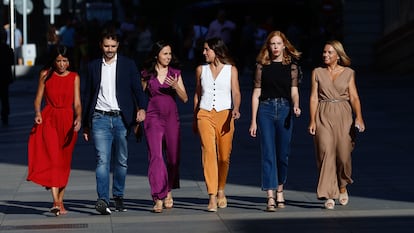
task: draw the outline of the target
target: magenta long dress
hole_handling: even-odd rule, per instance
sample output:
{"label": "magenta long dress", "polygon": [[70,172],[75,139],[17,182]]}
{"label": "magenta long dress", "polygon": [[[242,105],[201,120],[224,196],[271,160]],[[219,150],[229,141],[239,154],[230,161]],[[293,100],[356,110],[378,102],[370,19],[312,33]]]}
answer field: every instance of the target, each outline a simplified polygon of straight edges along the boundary
{"label": "magenta long dress", "polygon": [[[156,76],[151,76],[147,84],[147,93],[149,98],[144,125],[145,134],[148,148],[148,161],[149,159],[148,176],[149,182],[151,189],[151,193],[153,200],[163,200],[171,189],[179,188],[179,174],[180,152],[180,124],[178,110],[176,102],[176,91],[165,83],[161,84]],[[169,68],[167,75],[175,76],[180,74],[180,70]]]}

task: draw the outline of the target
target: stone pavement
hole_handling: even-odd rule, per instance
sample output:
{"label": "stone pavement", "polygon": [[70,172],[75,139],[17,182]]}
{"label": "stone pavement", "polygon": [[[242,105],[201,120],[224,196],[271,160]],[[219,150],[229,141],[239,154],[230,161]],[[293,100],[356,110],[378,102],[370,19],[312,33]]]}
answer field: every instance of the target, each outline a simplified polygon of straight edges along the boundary
{"label": "stone pavement", "polygon": [[287,207],[272,213],[265,212],[266,194],[260,190],[260,156],[258,152],[258,142],[247,135],[250,119],[250,76],[245,74],[240,76],[242,91],[242,117],[237,122],[229,177],[226,192],[228,199],[228,208],[212,213],[206,211],[208,199],[202,175],[199,139],[191,132],[192,108],[192,96],[194,92],[194,71],[185,72],[184,77],[190,99],[187,104],[179,104],[182,126],[181,188],[174,191],[174,208],[159,214],[151,213],[152,204],[146,172],[147,160],[145,144],[136,142],[130,137],[130,155],[125,200],[128,211],[124,213],[113,212],[111,216],[101,216],[93,209],[96,200],[95,183],[95,159],[92,143],[86,143],[80,136],[75,148],[71,175],[65,198],[68,215],[54,218],[48,211],[51,205],[51,194],[43,188],[26,180],[27,171],[27,139],[33,120],[33,101],[37,86],[37,76],[31,76],[16,80],[11,86],[11,113],[9,126],[0,128],[0,232],[87,232],[136,233],[158,232],[191,233],[195,232],[234,233],[265,232],[348,233],[408,233],[414,231],[414,187],[412,179],[414,159],[410,144],[414,142],[412,137],[414,131],[412,102],[414,95],[412,76],[377,74],[367,71],[357,72],[357,79],[367,131],[358,136],[357,146],[353,154],[353,175],[355,183],[349,187],[350,201],[347,206],[336,206],[335,210],[329,211],[322,208],[323,202],[315,198],[316,168],[312,140],[306,130],[308,122],[309,71],[305,69],[305,78],[301,91],[302,116],[296,120],[288,181],[285,192]]}

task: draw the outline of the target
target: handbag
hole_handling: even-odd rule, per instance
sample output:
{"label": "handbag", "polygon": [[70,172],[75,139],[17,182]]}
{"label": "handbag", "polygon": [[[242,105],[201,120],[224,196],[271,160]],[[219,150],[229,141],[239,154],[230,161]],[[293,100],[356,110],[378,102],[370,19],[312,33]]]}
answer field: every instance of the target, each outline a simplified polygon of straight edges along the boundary
{"label": "handbag", "polygon": [[136,139],[136,142],[140,142],[142,141],[143,133],[143,127],[142,123],[136,123],[133,129],[134,134]]}

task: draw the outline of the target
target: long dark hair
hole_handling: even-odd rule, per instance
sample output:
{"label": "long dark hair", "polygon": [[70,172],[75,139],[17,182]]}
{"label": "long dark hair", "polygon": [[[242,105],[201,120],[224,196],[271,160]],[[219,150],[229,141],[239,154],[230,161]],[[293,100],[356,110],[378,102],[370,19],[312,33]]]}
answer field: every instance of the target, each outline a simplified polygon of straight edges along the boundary
{"label": "long dark hair", "polygon": [[53,72],[55,69],[55,62],[56,58],[60,55],[63,57],[67,58],[69,61],[69,65],[67,69],[70,71],[72,70],[72,63],[70,51],[66,46],[62,45],[59,45],[55,47],[51,52],[49,61],[43,66],[42,70],[47,70],[48,72],[46,73],[45,80],[46,81],[52,76]]}
{"label": "long dark hair", "polygon": [[157,75],[157,70],[156,72],[155,67],[157,63],[157,58],[160,52],[164,47],[169,46],[171,47],[172,53],[172,57],[169,66],[175,68],[180,69],[182,68],[178,58],[176,56],[173,51],[173,48],[171,43],[167,41],[163,40],[161,40],[154,43],[151,50],[148,54],[146,59],[143,64],[143,70],[146,72],[140,72],[145,74],[146,75],[142,78],[145,80],[149,79],[151,75]]}
{"label": "long dark hair", "polygon": [[230,52],[227,46],[224,41],[220,38],[210,38],[205,41],[205,43],[207,43],[209,48],[214,51],[215,54],[217,59],[222,63],[225,64],[229,64],[234,66],[236,65],[234,60],[230,54]]}

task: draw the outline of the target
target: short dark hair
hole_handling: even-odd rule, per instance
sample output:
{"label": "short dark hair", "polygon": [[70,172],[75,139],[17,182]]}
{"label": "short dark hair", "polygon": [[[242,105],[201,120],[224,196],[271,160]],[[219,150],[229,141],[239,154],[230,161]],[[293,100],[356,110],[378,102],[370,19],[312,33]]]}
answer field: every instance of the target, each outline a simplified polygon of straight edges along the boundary
{"label": "short dark hair", "polygon": [[104,39],[111,39],[116,41],[119,42],[120,36],[114,28],[106,28],[102,30],[101,37],[101,43],[102,43]]}

